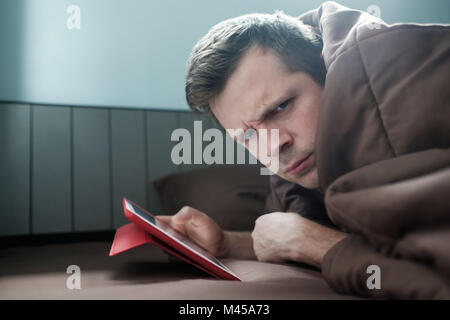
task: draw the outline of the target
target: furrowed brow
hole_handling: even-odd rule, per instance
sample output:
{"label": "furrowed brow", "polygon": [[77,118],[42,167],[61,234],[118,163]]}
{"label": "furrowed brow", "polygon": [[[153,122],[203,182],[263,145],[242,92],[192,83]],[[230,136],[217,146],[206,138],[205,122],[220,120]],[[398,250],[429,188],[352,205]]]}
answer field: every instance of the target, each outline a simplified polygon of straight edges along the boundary
{"label": "furrowed brow", "polygon": [[267,117],[275,108],[276,107],[287,100],[291,98],[295,91],[295,89],[290,89],[283,94],[272,101],[268,103],[264,104],[262,108],[263,110],[260,115],[259,115],[255,121],[259,122],[264,121]]}

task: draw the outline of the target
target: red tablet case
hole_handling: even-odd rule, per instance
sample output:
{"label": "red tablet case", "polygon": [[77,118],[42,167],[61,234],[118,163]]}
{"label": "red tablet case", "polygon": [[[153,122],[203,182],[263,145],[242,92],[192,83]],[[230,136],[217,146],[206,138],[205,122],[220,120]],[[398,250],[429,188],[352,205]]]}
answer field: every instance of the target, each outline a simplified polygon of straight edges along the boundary
{"label": "red tablet case", "polygon": [[201,257],[185,248],[163,233],[142,220],[133,213],[129,212],[125,204],[126,200],[143,210],[150,215],[146,210],[127,199],[123,197],[123,205],[125,217],[132,222],[117,229],[109,255],[113,256],[129,250],[136,247],[147,243],[151,243],[158,246],[164,250],[186,262],[191,264],[213,276],[220,279],[233,280],[242,281],[238,277],[223,270]]}

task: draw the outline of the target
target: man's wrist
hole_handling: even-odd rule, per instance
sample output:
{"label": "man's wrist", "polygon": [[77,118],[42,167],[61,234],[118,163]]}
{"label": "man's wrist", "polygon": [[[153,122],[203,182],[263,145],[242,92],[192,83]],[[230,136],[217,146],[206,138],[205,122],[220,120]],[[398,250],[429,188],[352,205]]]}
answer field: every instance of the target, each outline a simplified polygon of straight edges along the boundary
{"label": "man's wrist", "polygon": [[318,245],[318,255],[314,265],[321,269],[322,269],[322,264],[325,256],[328,252],[330,250],[339,242],[348,236],[348,234],[332,229],[330,229],[329,233],[323,242]]}
{"label": "man's wrist", "polygon": [[227,231],[223,231],[221,246],[219,250],[219,255],[218,253],[217,258],[228,258],[230,254],[229,240],[229,236]]}
{"label": "man's wrist", "polygon": [[[290,260],[308,264],[321,269],[323,260],[327,252],[339,242],[348,236],[349,234],[327,227],[312,221],[308,220],[307,225],[303,228],[303,232],[307,232],[308,236],[296,242],[291,248],[288,259]],[[306,221],[302,218],[303,223]]]}

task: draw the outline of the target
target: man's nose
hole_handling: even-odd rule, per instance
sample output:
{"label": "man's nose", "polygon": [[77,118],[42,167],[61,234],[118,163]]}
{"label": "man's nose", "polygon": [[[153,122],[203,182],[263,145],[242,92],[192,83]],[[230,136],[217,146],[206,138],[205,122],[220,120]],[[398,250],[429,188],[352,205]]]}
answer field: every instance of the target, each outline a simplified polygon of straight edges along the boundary
{"label": "man's nose", "polygon": [[268,130],[267,142],[268,144],[268,149],[270,153],[269,156],[275,156],[280,154],[286,150],[292,143],[292,139],[290,135],[284,130],[281,130],[277,128],[273,128]]}
{"label": "man's nose", "polygon": [[277,128],[266,129],[267,134],[259,134],[258,136],[260,139],[264,139],[264,141],[260,141],[259,146],[259,158],[262,163],[266,165],[265,161],[266,162],[270,162],[273,158],[277,157],[289,147],[292,143],[292,138],[286,130],[281,130]]}
{"label": "man's nose", "polygon": [[283,133],[279,133],[278,153],[279,154],[286,151],[292,143],[292,137],[286,132],[281,132]]}

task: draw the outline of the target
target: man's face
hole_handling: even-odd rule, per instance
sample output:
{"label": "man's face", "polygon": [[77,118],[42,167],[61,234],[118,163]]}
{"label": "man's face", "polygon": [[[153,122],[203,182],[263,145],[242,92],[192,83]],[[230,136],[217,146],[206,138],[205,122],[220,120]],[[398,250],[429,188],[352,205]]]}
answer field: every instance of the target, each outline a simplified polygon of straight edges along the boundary
{"label": "man's face", "polygon": [[[257,47],[251,47],[243,57],[227,82],[223,91],[210,102],[211,109],[218,121],[227,129],[241,129],[245,131],[250,128],[268,130],[267,142],[268,146],[267,152],[269,157],[275,152],[279,152],[279,169],[275,173],[285,179],[311,189],[319,187],[314,150],[322,88],[310,76],[303,72],[287,72],[282,63],[271,50],[262,50]],[[279,145],[270,145],[270,129],[279,129]],[[295,166],[294,170],[287,170],[293,165]],[[250,150],[260,161],[259,156]],[[300,165],[295,164],[304,159]],[[248,148],[248,142],[243,144]]]}

